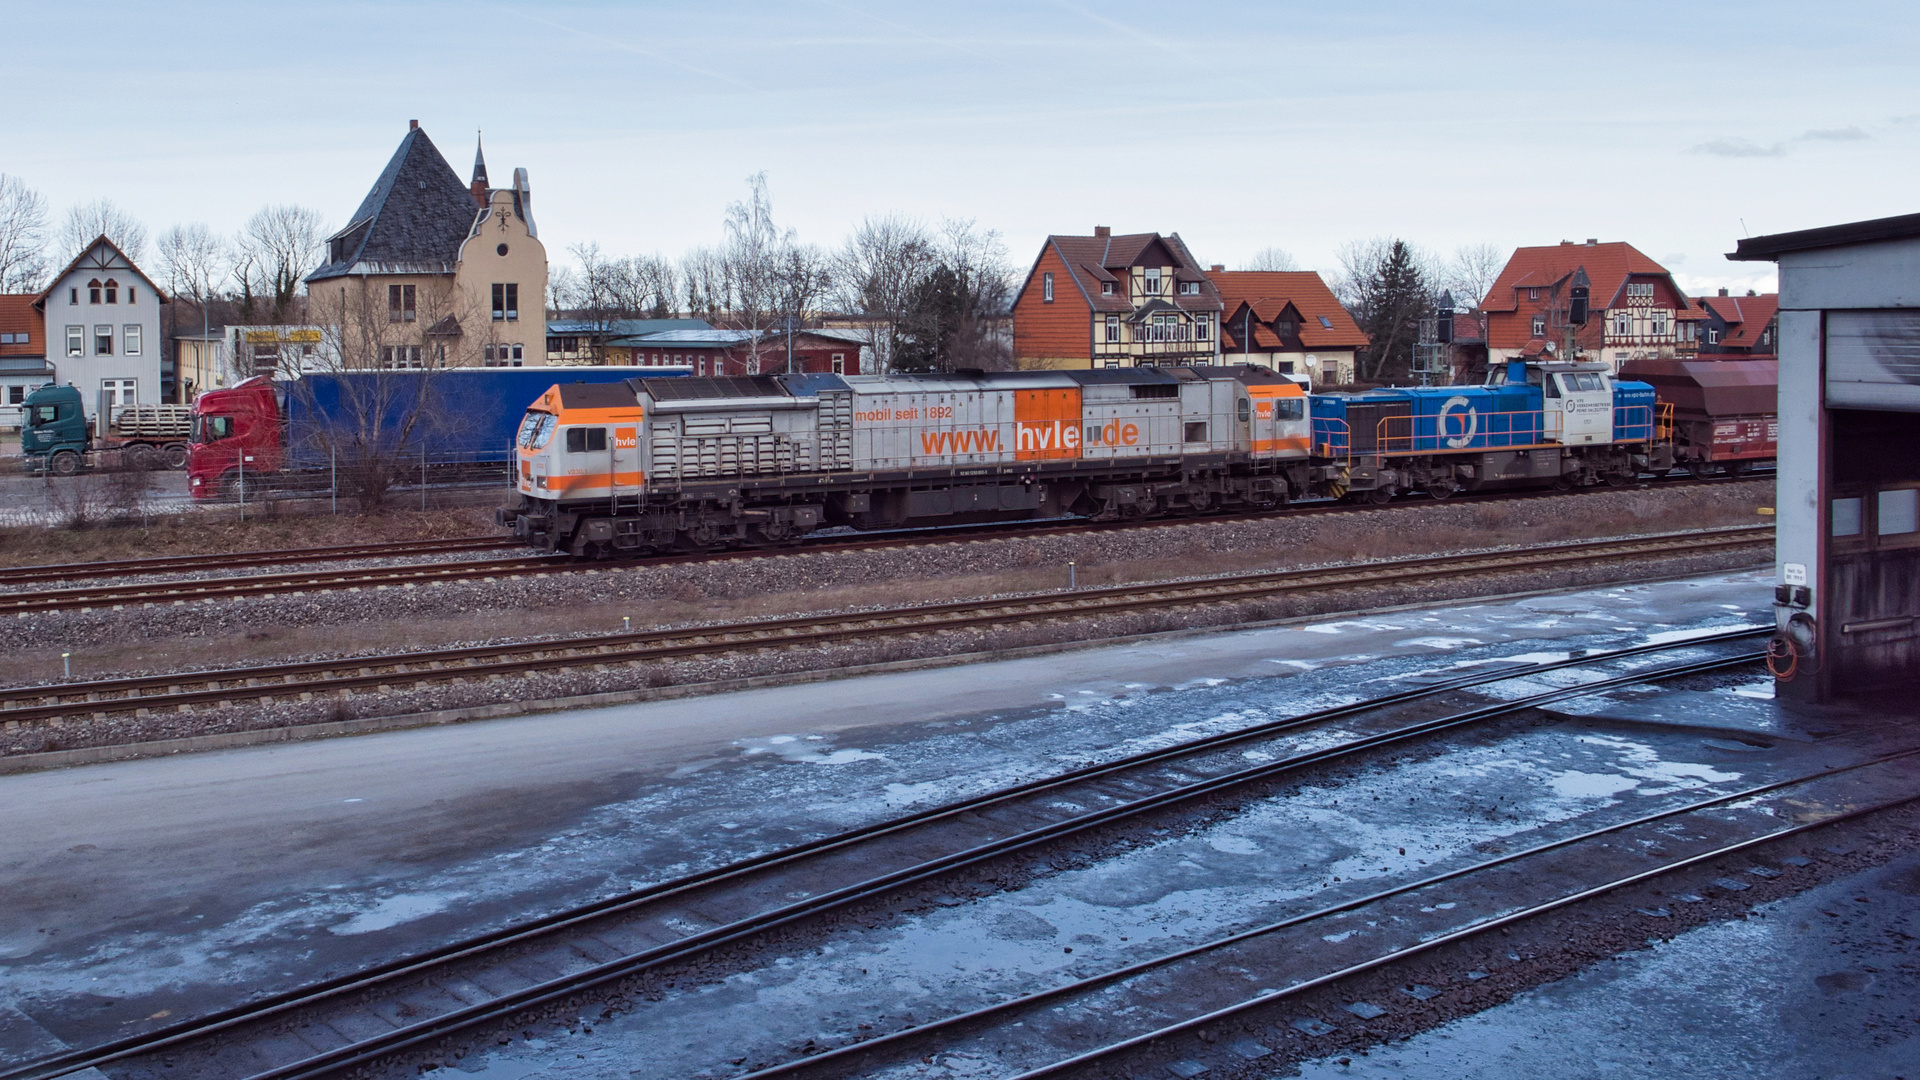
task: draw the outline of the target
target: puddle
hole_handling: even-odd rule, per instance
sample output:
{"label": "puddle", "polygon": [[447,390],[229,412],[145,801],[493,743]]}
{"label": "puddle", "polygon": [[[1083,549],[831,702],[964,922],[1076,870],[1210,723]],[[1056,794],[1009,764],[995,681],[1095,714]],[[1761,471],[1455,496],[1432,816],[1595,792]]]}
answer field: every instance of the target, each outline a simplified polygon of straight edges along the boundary
{"label": "puddle", "polygon": [[349,936],[383,930],[445,910],[453,901],[464,897],[462,893],[425,893],[421,894],[404,894],[380,900],[370,909],[362,912],[342,923],[327,928],[331,934]]}

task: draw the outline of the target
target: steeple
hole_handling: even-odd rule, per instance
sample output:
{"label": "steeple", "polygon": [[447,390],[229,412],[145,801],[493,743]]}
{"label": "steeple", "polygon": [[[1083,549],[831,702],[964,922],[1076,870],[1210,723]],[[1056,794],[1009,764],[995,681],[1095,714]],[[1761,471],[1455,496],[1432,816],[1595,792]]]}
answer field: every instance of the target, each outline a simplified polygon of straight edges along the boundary
{"label": "steeple", "polygon": [[476,132],[476,151],[470,189],[476,204],[485,208],[489,186],[479,132]]}

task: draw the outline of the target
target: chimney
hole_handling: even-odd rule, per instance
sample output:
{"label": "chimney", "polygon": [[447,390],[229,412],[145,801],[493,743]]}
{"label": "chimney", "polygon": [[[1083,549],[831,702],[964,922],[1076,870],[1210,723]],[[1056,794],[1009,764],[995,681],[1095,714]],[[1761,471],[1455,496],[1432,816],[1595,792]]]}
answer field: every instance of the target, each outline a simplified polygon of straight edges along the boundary
{"label": "chimney", "polygon": [[419,130],[419,121],[416,119],[409,119],[409,131]]}
{"label": "chimney", "polygon": [[1560,246],[1574,246],[1572,241],[1563,239],[1559,242]]}
{"label": "chimney", "polygon": [[1727,287],[1722,287],[1718,289],[1718,297],[1727,297],[1729,294]]}
{"label": "chimney", "polygon": [[1597,245],[1597,238],[1586,238],[1586,246],[1592,247]]}
{"label": "chimney", "polygon": [[1094,227],[1094,237],[1111,237],[1111,230],[1110,226],[1098,225]]}
{"label": "chimney", "polygon": [[1221,273],[1225,272],[1225,268],[1224,264],[1212,264],[1210,267],[1210,273]]}

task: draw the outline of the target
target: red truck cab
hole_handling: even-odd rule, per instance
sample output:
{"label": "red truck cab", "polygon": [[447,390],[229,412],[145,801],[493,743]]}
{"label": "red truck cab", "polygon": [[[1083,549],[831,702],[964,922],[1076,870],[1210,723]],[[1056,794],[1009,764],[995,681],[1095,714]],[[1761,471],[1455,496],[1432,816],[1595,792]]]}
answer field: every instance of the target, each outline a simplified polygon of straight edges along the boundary
{"label": "red truck cab", "polygon": [[248,488],[256,471],[262,476],[280,470],[283,461],[282,410],[271,377],[255,376],[231,387],[203,392],[195,401],[193,432],[187,466],[191,495],[200,500],[235,494],[245,477]]}

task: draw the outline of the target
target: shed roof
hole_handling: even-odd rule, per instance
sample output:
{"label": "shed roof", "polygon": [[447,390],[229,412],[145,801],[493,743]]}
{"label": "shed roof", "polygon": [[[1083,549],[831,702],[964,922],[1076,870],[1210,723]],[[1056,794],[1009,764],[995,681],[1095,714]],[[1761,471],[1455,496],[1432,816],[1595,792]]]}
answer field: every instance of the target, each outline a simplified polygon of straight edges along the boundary
{"label": "shed roof", "polygon": [[1727,254],[1727,258],[1736,261],[1768,261],[1792,252],[1855,244],[1920,237],[1920,214],[1908,214],[1804,230],[1746,238],[1739,241],[1735,252]]}

